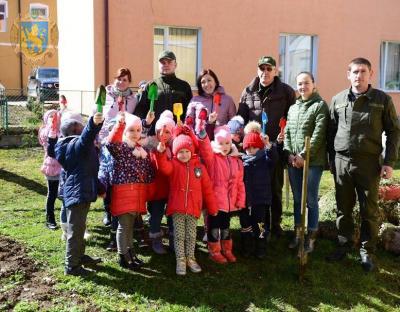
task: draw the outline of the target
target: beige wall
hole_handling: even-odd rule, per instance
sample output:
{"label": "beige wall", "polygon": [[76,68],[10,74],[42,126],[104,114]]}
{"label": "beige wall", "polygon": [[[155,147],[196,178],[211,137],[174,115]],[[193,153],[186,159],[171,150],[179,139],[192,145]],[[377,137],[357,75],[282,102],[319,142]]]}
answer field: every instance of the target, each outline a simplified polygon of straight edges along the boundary
{"label": "beige wall", "polygon": [[[349,85],[345,75],[349,60],[360,55],[370,59],[376,72],[373,84],[378,85],[380,46],[381,40],[393,40],[400,41],[399,23],[400,17],[400,2],[396,0],[358,0],[348,1],[344,0],[328,1],[306,0],[301,1],[285,0],[215,0],[191,1],[175,0],[163,1],[111,0],[110,8],[110,75],[120,66],[126,66],[132,68],[135,86],[139,80],[153,78],[153,27],[157,25],[201,27],[203,67],[214,69],[228,93],[238,100],[243,87],[255,76],[257,59],[263,54],[272,55],[277,59],[279,51],[279,33],[287,33],[317,35],[319,40],[318,49],[317,82],[321,95],[329,101],[332,96]],[[400,114],[400,93],[392,93],[398,109]]]}
{"label": "beige wall", "polygon": [[[0,32],[0,82],[9,89],[21,89],[20,76],[20,63],[19,58],[12,48],[10,41],[10,29],[18,15],[18,0],[8,0],[8,7],[7,32]],[[49,6],[49,20],[57,22],[57,11],[56,0],[20,0],[21,6],[21,14],[24,18],[29,12],[29,7],[30,3],[40,3]],[[32,68],[30,64],[24,60],[23,61],[22,87],[25,89],[27,85],[27,78]],[[58,59],[57,48],[55,52],[51,57],[46,57],[46,62],[41,66],[58,67]]]}

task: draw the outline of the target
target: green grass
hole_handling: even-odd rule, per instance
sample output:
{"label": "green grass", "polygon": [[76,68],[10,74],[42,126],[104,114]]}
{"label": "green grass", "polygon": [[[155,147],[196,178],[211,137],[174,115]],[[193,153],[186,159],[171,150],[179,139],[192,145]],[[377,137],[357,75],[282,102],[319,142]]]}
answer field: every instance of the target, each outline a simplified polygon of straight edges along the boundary
{"label": "green grass", "polygon": [[[60,241],[60,230],[53,232],[44,228],[44,208],[46,191],[45,180],[39,170],[42,159],[42,150],[36,149],[0,149],[0,234],[12,237],[28,247],[30,257],[36,260],[45,271],[57,279],[56,287],[63,295],[59,298],[54,298],[52,311],[73,310],[67,299],[72,293],[81,298],[79,305],[74,307],[75,311],[84,311],[90,306],[102,311],[307,311],[391,311],[400,310],[400,262],[393,256],[383,251],[378,252],[379,270],[367,275],[361,270],[356,251],[340,264],[329,264],[324,261],[324,256],[335,248],[334,242],[321,239],[309,260],[304,284],[298,283],[298,260],[287,248],[293,223],[291,209],[284,211],[285,238],[270,242],[267,257],[263,261],[239,258],[236,264],[221,266],[208,261],[205,245],[198,240],[197,256],[204,272],[197,275],[189,273],[184,277],[176,277],[175,272],[175,261],[173,255],[158,256],[145,249],[139,250],[146,263],[145,268],[139,272],[129,272],[118,267],[116,254],[107,252],[104,248],[108,241],[108,232],[102,225],[102,206],[99,200],[93,204],[89,214],[88,227],[93,236],[87,243],[87,253],[105,259],[98,273],[88,278],[64,277],[63,272],[64,243]],[[321,185],[321,194],[333,188],[332,177],[325,171]],[[17,307],[21,311],[36,310],[38,302],[20,302]],[[21,278],[16,274],[0,284],[0,292],[4,290],[3,285],[10,287]],[[239,223],[237,217],[232,220],[234,240],[239,241]],[[400,179],[400,168],[394,174]],[[57,201],[57,213],[61,205]]]}

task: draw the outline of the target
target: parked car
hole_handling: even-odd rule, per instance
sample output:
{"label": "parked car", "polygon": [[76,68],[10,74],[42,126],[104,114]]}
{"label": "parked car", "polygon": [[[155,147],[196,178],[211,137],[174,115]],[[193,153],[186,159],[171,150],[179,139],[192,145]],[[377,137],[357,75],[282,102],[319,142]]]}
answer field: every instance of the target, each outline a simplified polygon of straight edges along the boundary
{"label": "parked car", "polygon": [[54,67],[38,67],[33,70],[28,78],[27,94],[28,98],[37,98],[41,101],[50,100],[58,100],[59,82],[59,73],[58,68]]}

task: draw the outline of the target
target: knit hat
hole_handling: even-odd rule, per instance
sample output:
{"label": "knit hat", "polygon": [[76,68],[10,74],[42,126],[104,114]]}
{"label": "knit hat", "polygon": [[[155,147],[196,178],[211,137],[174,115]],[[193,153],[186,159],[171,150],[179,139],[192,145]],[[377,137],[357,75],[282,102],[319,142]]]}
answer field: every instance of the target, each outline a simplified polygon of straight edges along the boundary
{"label": "knit hat", "polygon": [[227,124],[231,134],[238,134],[242,135],[243,134],[244,126],[244,120],[241,116],[237,115],[238,116],[234,116],[232,119],[231,118]]}
{"label": "knit hat", "polygon": [[217,127],[214,132],[214,140],[218,142],[220,142],[224,140],[226,140],[230,142],[232,141],[230,132],[228,126],[224,125],[224,126]]}
{"label": "knit hat", "polygon": [[173,140],[172,149],[174,155],[177,155],[180,150],[183,149],[188,149],[192,154],[193,156],[194,152],[194,146],[192,138],[189,136],[184,134],[180,134]]}
{"label": "knit hat", "polygon": [[126,128],[137,125],[138,126],[142,127],[142,120],[138,117],[135,115],[128,113],[125,112],[125,118]]}
{"label": "knit hat", "polygon": [[157,122],[156,121],[155,130],[157,131],[161,130],[164,126],[171,132],[175,126],[175,123],[173,119],[173,115],[171,111],[170,110],[166,110],[162,112]]}
{"label": "knit hat", "polygon": [[172,145],[172,151],[175,156],[181,149],[185,148],[191,151],[192,155],[193,155],[198,148],[198,142],[196,137],[192,130],[189,126],[185,125],[181,126],[176,126],[174,129],[174,139]]}
{"label": "knit hat", "polygon": [[76,125],[79,124],[83,126],[84,124],[83,118],[82,118],[81,114],[73,112],[66,112],[62,114],[61,121],[60,131],[62,135],[62,136],[66,137],[72,135],[76,135],[75,131],[74,130]]}
{"label": "knit hat", "polygon": [[251,147],[257,148],[261,149],[264,148],[264,143],[261,137],[261,128],[260,124],[254,121],[250,121],[246,126],[244,130],[245,134],[243,142],[243,149],[245,150]]}

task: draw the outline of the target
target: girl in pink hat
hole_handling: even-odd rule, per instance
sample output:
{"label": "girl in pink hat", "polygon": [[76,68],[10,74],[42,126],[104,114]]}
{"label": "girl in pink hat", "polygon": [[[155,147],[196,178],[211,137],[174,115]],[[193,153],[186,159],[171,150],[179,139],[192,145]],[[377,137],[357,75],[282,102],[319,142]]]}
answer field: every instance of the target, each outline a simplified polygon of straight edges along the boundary
{"label": "girl in pink hat", "polygon": [[199,153],[206,166],[208,172],[213,183],[213,189],[217,199],[218,213],[216,216],[208,216],[208,231],[207,235],[210,258],[217,263],[237,262],[232,250],[233,244],[230,234],[230,219],[233,212],[243,209],[245,206],[245,189],[243,181],[243,164],[236,146],[232,143],[231,134],[229,128],[225,125],[216,128],[214,132],[214,139],[211,143],[205,130],[205,121],[197,119],[197,121],[200,125],[195,128],[199,130]]}

